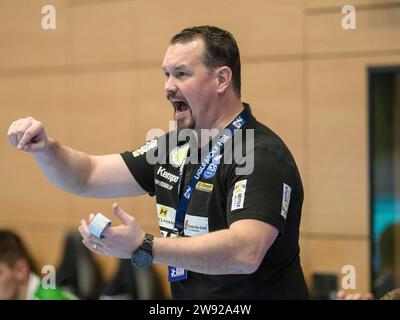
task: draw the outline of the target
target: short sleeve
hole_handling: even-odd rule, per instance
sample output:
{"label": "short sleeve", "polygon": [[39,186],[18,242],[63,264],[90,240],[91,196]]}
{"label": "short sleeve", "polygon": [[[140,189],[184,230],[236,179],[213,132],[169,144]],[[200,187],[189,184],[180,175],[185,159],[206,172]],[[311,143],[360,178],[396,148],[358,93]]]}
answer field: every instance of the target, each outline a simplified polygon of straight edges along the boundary
{"label": "short sleeve", "polygon": [[290,206],[290,198],[294,190],[296,182],[294,180],[294,168],[283,157],[276,153],[265,148],[255,148],[254,155],[254,167],[252,171],[247,174],[237,174],[240,167],[235,167],[230,174],[230,178],[227,196],[227,220],[229,225],[236,221],[243,219],[253,219],[260,220],[272,225],[278,229],[281,234],[284,234],[286,220]]}
{"label": "short sleeve", "polygon": [[135,179],[139,184],[150,196],[154,196],[155,192],[154,177],[154,164],[150,161],[148,157],[150,152],[156,155],[157,153],[157,140],[153,140],[146,143],[146,144],[132,152],[128,151],[121,153],[121,155],[128,168]]}

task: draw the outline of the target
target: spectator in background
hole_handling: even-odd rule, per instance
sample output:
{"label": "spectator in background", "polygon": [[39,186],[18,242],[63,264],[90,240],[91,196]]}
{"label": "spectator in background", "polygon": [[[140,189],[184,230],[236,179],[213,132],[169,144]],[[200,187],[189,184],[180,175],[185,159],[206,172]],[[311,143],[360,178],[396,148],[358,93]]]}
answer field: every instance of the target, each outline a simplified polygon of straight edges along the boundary
{"label": "spectator in background", "polygon": [[337,294],[336,300],[373,300],[374,298],[373,294],[371,293],[364,294],[358,293],[347,294],[344,290],[340,290]]}
{"label": "spectator in background", "polygon": [[40,278],[37,274],[33,261],[23,242],[15,232],[7,230],[0,230],[0,300],[67,300],[76,299],[76,297],[67,292],[57,288],[44,288]]}
{"label": "spectator in background", "polygon": [[379,256],[379,262],[373,284],[375,296],[371,293],[364,294],[358,293],[346,294],[344,290],[340,290],[337,294],[337,300],[370,300],[374,299],[387,300],[400,300],[400,283],[396,276],[396,270],[398,267],[398,258],[396,249],[400,243],[400,223],[393,223],[386,228],[380,235],[377,245]]}
{"label": "spectator in background", "polygon": [[400,288],[396,288],[398,289],[395,289],[386,293],[380,300],[400,300]]}
{"label": "spectator in background", "polygon": [[377,298],[383,297],[383,295],[400,286],[399,279],[396,279],[396,269],[398,269],[398,255],[396,251],[400,243],[400,223],[393,223],[386,228],[381,234],[378,241],[377,246],[379,258],[379,262],[378,269],[374,278],[374,292]]}
{"label": "spectator in background", "polygon": [[[368,293],[364,295],[360,293],[348,294],[346,294],[344,290],[340,290],[337,295],[337,300],[374,300],[374,297],[372,293]],[[399,288],[392,290],[384,294],[379,300],[400,300],[400,288]]]}

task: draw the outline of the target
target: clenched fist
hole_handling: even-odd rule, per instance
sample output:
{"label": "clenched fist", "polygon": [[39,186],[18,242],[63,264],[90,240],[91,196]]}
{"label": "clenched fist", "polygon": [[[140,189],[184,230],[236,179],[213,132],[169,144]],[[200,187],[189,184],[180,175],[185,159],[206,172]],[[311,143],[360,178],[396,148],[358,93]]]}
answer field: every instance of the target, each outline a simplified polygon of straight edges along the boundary
{"label": "clenched fist", "polygon": [[38,121],[31,117],[26,117],[28,118],[23,118],[16,121],[11,124],[8,131],[8,137],[12,145],[21,150],[28,152],[35,152],[40,151],[45,149],[47,145],[48,139],[46,134],[42,123]]}

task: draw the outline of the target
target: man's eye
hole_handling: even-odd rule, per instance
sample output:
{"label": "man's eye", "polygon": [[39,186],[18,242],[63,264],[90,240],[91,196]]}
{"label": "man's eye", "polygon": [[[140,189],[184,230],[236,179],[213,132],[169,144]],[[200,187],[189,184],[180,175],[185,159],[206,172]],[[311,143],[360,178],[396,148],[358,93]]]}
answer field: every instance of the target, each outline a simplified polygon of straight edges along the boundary
{"label": "man's eye", "polygon": [[164,77],[167,78],[169,78],[169,73],[164,73]]}
{"label": "man's eye", "polygon": [[177,75],[178,78],[186,77],[188,74],[184,72],[178,72]]}

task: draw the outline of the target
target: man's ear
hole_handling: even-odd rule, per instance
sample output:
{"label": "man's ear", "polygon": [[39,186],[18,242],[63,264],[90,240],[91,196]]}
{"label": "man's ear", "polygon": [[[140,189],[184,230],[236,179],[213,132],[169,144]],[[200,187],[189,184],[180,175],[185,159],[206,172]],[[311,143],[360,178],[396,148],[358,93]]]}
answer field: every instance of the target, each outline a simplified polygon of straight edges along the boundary
{"label": "man's ear", "polygon": [[226,66],[224,66],[217,69],[216,68],[217,84],[217,93],[220,94],[224,93],[226,91],[230,84],[232,80],[232,72],[230,68]]}
{"label": "man's ear", "polygon": [[16,277],[18,281],[23,282],[27,279],[28,279],[30,272],[30,268],[28,262],[24,259],[20,259],[16,261],[13,268],[15,276]]}

